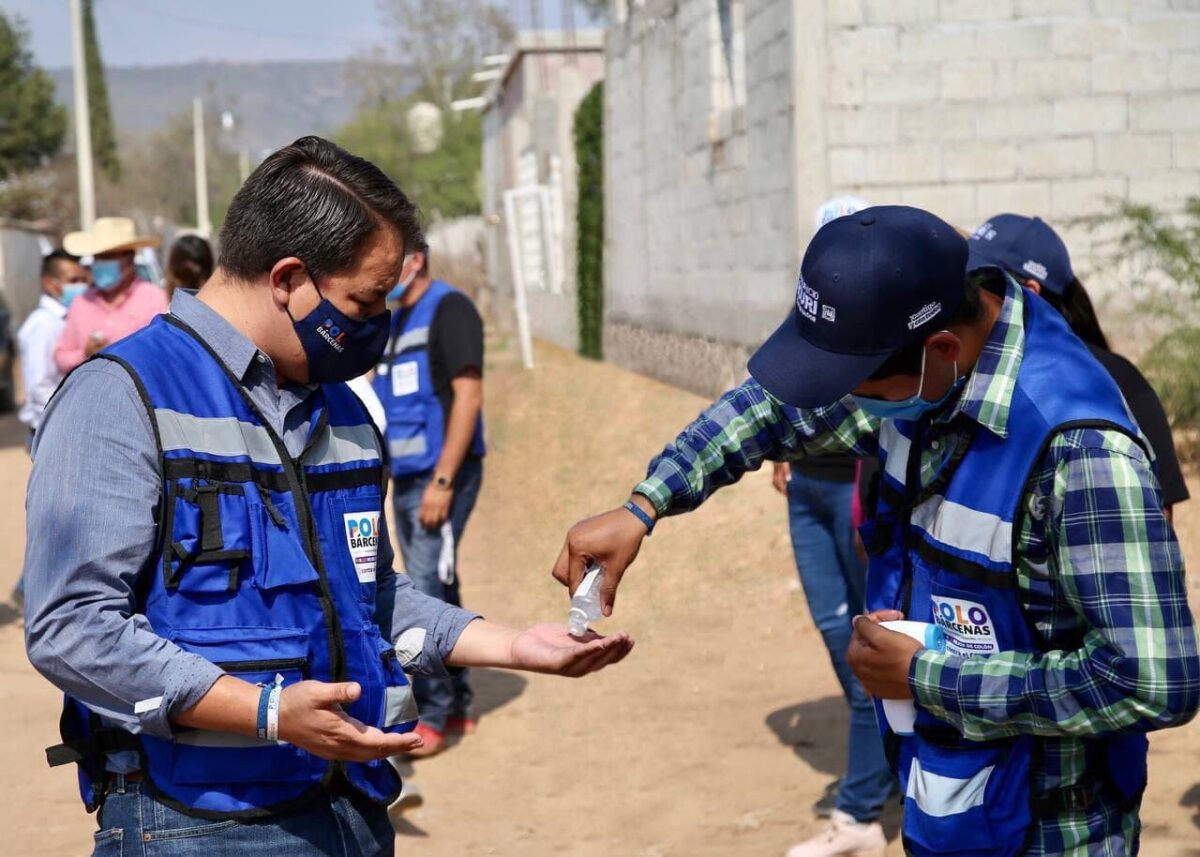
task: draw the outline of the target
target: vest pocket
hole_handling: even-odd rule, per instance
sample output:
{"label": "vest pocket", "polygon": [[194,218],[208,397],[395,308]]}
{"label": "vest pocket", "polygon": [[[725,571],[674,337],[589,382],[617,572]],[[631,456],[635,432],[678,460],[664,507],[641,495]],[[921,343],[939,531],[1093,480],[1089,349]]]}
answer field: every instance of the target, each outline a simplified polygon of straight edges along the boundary
{"label": "vest pocket", "polygon": [[984,744],[965,742],[957,746],[946,746],[918,738],[910,760],[905,785],[904,838],[914,854],[999,855],[1012,855],[1024,852],[1026,836],[1032,824],[1029,786],[1030,780],[1030,758],[1026,738]]}
{"label": "vest pocket", "polygon": [[953,750],[918,740],[910,762],[905,787],[905,806],[903,820],[903,833],[907,842],[918,847],[917,853],[946,854],[992,854],[997,843],[985,807],[990,782],[1000,755],[998,750]]}
{"label": "vest pocket", "polygon": [[256,585],[261,589],[270,590],[282,587],[309,584],[318,580],[319,576],[304,550],[302,535],[299,531],[295,510],[289,495],[275,494],[260,488],[255,492],[249,505],[251,527],[254,531],[253,565]]}
{"label": "vest pocket", "polygon": [[[167,779],[180,784],[271,783],[304,781],[317,777],[314,757],[294,746],[235,734],[203,730],[189,729],[178,732],[170,746]],[[237,678],[259,685],[274,683],[280,675],[284,688],[305,679],[308,671],[308,634],[304,630],[287,628],[227,628],[223,629],[189,629],[175,632],[171,638],[183,649],[201,655]],[[164,776],[155,770],[156,779]]]}
{"label": "vest pocket", "polygon": [[187,593],[232,593],[237,591],[242,564],[251,557],[254,543],[247,508],[245,488],[242,484],[197,480],[186,484],[181,481],[173,482],[164,530],[169,536],[163,552],[164,585],[167,589]]}
{"label": "vest pocket", "polygon": [[[354,633],[354,651],[359,653],[359,665],[350,664],[350,679],[359,681],[363,689],[362,697],[350,709],[350,714],[368,725],[392,732],[409,732],[416,726],[417,710],[408,679],[399,664],[394,649],[381,635],[379,626],[369,625]],[[351,650],[351,641],[347,639],[347,650]]]}

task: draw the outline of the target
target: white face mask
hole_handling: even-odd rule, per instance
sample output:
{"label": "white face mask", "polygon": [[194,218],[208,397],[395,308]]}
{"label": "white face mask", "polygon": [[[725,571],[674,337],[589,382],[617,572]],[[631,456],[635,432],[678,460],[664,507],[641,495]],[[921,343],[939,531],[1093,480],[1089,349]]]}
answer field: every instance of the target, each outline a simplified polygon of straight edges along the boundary
{"label": "white face mask", "polygon": [[416,267],[412,265],[412,258],[411,254],[405,254],[402,266],[402,278],[392,289],[387,296],[387,301],[395,301],[399,299],[416,278],[418,271]]}
{"label": "white face mask", "polygon": [[418,270],[413,264],[413,259],[411,254],[407,254],[404,258],[402,268],[402,278],[399,285],[406,288],[415,280]]}

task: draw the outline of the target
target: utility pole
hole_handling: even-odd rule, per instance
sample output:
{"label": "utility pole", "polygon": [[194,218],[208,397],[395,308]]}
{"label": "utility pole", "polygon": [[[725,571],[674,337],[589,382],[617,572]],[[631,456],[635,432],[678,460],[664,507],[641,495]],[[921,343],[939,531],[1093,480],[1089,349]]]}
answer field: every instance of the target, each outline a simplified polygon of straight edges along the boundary
{"label": "utility pole", "polygon": [[81,0],[69,0],[72,29],[73,80],[74,90],[75,137],[81,229],[89,230],[93,227],[96,216],[94,175],[89,102],[87,83]]}
{"label": "utility pole", "polygon": [[203,100],[199,97],[195,97],[193,103],[194,156],[197,230],[202,237],[209,238],[211,233],[208,198],[206,152],[204,129]]}

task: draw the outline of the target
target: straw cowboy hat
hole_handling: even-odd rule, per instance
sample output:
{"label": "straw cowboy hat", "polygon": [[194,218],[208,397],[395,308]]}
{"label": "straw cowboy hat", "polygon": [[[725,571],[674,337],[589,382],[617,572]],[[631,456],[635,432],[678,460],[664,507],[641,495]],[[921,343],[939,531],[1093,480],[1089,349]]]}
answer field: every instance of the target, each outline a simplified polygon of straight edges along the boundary
{"label": "straw cowboy hat", "polygon": [[160,243],[157,237],[137,236],[133,219],[122,217],[102,217],[96,219],[92,230],[67,233],[63,240],[63,246],[66,251],[77,256],[94,256],[110,253],[130,251],[145,247],[155,247]]}

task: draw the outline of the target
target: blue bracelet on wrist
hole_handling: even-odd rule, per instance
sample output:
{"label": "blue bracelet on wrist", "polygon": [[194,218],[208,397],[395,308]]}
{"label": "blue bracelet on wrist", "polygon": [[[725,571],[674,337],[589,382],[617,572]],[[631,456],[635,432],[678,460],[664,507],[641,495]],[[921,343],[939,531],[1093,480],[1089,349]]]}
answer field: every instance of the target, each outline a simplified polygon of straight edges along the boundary
{"label": "blue bracelet on wrist", "polygon": [[647,529],[647,536],[651,536],[656,522],[643,510],[635,503],[631,499],[624,503],[623,508],[629,511],[643,523]]}
{"label": "blue bracelet on wrist", "polygon": [[257,714],[256,734],[259,739],[267,739],[268,704],[274,684],[269,682],[262,686],[261,691]]}

